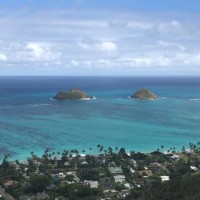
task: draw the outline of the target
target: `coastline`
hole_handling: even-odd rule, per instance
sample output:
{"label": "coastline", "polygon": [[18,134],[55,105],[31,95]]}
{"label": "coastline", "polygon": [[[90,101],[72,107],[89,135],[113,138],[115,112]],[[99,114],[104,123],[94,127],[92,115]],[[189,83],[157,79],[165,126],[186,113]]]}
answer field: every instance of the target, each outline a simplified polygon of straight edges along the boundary
{"label": "coastline", "polygon": [[[165,154],[158,149],[152,153],[130,152],[126,152],[125,148],[115,149],[110,148],[106,149],[98,143],[97,148],[100,154],[94,155],[86,155],[85,152],[80,153],[75,149],[70,151],[56,152],[51,152],[46,148],[43,157],[38,157],[33,151],[30,158],[23,162],[18,161],[9,161],[9,157],[5,156],[0,167],[1,176],[0,182],[5,192],[0,191],[0,195],[4,197],[11,195],[16,199],[59,199],[62,195],[62,200],[65,200],[65,197],[72,199],[75,197],[82,199],[100,199],[104,198],[117,199],[132,199],[132,195],[139,191],[142,196],[148,192],[153,189],[163,187],[168,187],[168,185],[175,184],[181,180],[185,182],[187,177],[189,182],[194,176],[200,180],[200,167],[199,163],[200,147],[200,141],[197,144],[189,143],[190,151],[185,150],[185,146],[179,154],[174,147]],[[192,186],[198,189],[199,183],[195,181]],[[163,145],[160,149],[164,149]],[[75,191],[82,191],[80,193]],[[195,189],[195,192],[199,191]],[[152,195],[154,194],[153,190]]]}
{"label": "coastline", "polygon": [[[152,150],[140,151],[135,149],[133,150],[127,149],[124,147],[120,147],[116,146],[112,147],[111,146],[105,147],[104,146],[99,144],[95,146],[92,148],[93,147],[89,147],[86,151],[85,149],[79,150],[78,148],[66,149],[59,150],[48,148],[44,149],[42,152],[32,151],[28,153],[30,154],[23,154],[16,157],[14,156],[9,155],[9,153],[1,154],[0,157],[0,161],[2,161],[4,156],[6,155],[8,157],[9,161],[16,161],[16,160],[23,163],[24,162],[31,158],[31,154],[34,153],[35,156],[41,159],[47,149],[50,155],[51,154],[55,155],[56,158],[61,158],[61,154],[62,156],[64,151],[65,152],[67,151],[71,157],[73,157],[80,156],[80,157],[88,155],[91,156],[98,156],[102,154],[106,154],[105,155],[111,150],[112,150],[112,153],[117,154],[119,150],[119,149],[123,148],[130,157],[130,154],[134,152],[135,153],[150,154],[153,152],[157,151],[164,154],[174,154],[172,153],[178,154],[183,152],[183,148],[185,153],[186,152],[190,153],[191,152],[190,145],[195,143],[190,142],[189,144],[188,142],[188,146],[183,146],[179,148],[172,146],[174,147],[167,148],[163,145],[157,146],[159,147]],[[101,147],[101,151],[97,146],[99,145]],[[196,141],[197,143],[199,142],[197,141]]]}

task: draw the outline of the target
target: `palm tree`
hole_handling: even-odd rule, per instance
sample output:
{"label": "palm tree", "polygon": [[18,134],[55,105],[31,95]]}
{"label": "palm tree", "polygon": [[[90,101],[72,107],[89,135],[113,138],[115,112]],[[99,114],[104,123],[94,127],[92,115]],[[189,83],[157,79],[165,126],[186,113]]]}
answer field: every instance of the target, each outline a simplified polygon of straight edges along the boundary
{"label": "palm tree", "polygon": [[185,146],[182,147],[182,152],[186,151],[185,150]]}
{"label": "palm tree", "polygon": [[97,146],[99,153],[100,151],[100,149],[101,145],[99,143]]}
{"label": "palm tree", "polygon": [[79,151],[75,149],[74,152],[74,154],[75,152],[77,157],[79,153]]}
{"label": "palm tree", "polygon": [[108,153],[111,154],[113,153],[113,151],[112,147],[108,147]]}
{"label": "palm tree", "polygon": [[45,150],[45,154],[47,155],[49,151],[49,149],[47,147]]}
{"label": "palm tree", "polygon": [[101,144],[99,151],[102,152],[104,148]]}

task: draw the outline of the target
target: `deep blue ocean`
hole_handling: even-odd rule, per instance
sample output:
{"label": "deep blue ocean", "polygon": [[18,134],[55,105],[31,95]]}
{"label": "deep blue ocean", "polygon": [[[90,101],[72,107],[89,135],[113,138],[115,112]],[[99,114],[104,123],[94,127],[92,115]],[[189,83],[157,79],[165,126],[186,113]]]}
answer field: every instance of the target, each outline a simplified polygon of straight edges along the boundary
{"label": "deep blue ocean", "polygon": [[[97,144],[102,144],[105,148],[112,147],[125,147],[127,151],[131,150],[149,152],[157,149],[164,144],[164,151],[172,147],[180,150],[183,146],[187,147],[189,142],[195,142],[200,141],[200,78],[196,77],[0,77],[0,156],[9,152],[10,159],[18,159],[23,160],[30,156],[30,152],[41,155],[47,147],[53,152],[57,152],[66,149],[77,149],[81,152],[83,149],[89,153],[97,153]],[[75,86],[89,95],[95,96],[96,99],[86,101],[82,100],[54,100],[50,99],[60,90],[69,90]],[[161,98],[153,101],[137,100],[127,98],[142,87],[146,87],[158,95]],[[88,151],[91,146],[92,151]]]}

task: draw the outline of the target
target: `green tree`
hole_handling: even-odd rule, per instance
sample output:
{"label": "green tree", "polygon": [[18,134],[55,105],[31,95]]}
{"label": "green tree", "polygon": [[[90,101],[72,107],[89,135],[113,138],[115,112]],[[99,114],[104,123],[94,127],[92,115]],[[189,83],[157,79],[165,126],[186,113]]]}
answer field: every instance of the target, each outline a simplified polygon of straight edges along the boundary
{"label": "green tree", "polygon": [[26,188],[26,192],[28,193],[32,193],[43,192],[50,183],[50,181],[48,177],[46,176],[40,176],[32,175],[30,178],[30,186]]}

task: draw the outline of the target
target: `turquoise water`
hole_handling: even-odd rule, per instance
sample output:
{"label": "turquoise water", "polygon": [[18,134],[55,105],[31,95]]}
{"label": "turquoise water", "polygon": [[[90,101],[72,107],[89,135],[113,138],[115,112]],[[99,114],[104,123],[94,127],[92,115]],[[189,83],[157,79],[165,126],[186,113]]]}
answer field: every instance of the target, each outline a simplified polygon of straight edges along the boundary
{"label": "turquoise water", "polygon": [[[18,159],[22,160],[28,157],[32,151],[41,156],[46,148],[56,152],[66,149],[77,149],[81,152],[83,149],[89,153],[97,153],[97,144],[102,144],[105,148],[112,147],[125,147],[128,151],[132,150],[141,151],[152,151],[164,144],[164,150],[174,147],[180,150],[182,146],[188,146],[188,142],[196,142],[200,140],[200,79],[187,77],[182,78],[144,77],[35,77],[0,77],[0,152],[1,156],[6,153],[10,154],[10,159]],[[75,101],[67,100],[62,101],[50,99],[60,90],[67,90],[75,86],[91,95],[96,96],[96,99],[87,101],[79,100]],[[150,101],[134,100],[127,98],[133,93],[141,87],[147,87],[161,97],[159,100]],[[91,146],[93,151],[88,151]]]}

